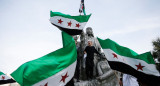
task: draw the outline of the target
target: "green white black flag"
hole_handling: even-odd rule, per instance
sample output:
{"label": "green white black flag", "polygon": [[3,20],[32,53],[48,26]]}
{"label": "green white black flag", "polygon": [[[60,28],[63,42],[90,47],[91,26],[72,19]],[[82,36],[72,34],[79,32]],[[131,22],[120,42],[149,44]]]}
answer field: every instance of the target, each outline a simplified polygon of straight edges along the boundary
{"label": "green white black flag", "polygon": [[2,72],[0,70],[0,85],[10,83],[14,83],[15,81],[11,78]]}
{"label": "green white black flag", "polygon": [[140,55],[135,52],[134,51],[130,49],[119,45],[115,42],[109,39],[103,40],[98,38],[100,44],[103,50],[108,61],[111,68],[119,71],[125,73],[135,76],[139,81],[144,82],[150,84],[159,84],[160,79],[160,75],[157,69],[156,68],[155,63],[152,56],[150,52],[144,53],[145,54],[140,54]]}
{"label": "green white black flag", "polygon": [[71,35],[77,35],[81,34],[82,31],[89,19],[91,15],[86,15],[74,16],[63,14],[59,12],[52,12],[51,10],[50,15],[50,21],[53,25],[57,27],[61,30]]}
{"label": "green white black flag", "polygon": [[62,37],[63,39],[64,47],[60,49],[50,53],[46,55],[35,60],[30,61],[21,65],[18,69],[14,71],[11,75],[21,86],[64,86],[73,76],[75,71],[76,63],[77,53],[75,44],[74,40],[71,36],[66,33],[63,33]]}

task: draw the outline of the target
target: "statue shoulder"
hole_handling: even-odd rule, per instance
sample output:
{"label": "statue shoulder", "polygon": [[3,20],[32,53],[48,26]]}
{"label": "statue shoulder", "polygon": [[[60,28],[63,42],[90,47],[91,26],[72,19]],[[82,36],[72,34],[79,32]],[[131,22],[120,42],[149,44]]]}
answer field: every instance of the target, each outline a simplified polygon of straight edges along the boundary
{"label": "statue shoulder", "polygon": [[97,66],[99,66],[100,67],[103,63],[103,61],[99,61],[97,64]]}

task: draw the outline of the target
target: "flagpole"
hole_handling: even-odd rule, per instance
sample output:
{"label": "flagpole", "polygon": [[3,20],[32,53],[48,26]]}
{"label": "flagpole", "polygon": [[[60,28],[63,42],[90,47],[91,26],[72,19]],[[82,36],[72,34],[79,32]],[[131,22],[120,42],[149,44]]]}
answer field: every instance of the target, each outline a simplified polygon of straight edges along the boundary
{"label": "flagpole", "polygon": [[86,15],[85,11],[84,0],[81,0],[81,1],[79,10],[80,16],[83,11],[84,15]]}

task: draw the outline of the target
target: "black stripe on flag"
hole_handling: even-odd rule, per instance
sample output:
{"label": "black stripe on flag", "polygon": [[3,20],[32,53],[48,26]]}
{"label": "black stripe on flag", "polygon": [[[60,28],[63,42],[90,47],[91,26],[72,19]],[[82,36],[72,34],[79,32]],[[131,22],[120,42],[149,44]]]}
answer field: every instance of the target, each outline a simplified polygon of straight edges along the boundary
{"label": "black stripe on flag", "polygon": [[12,79],[7,79],[9,80],[0,80],[0,85],[9,83],[13,83],[16,82],[16,81]]}
{"label": "black stripe on flag", "polygon": [[160,84],[160,77],[158,76],[157,76],[146,74],[142,72],[136,70],[130,66],[121,62],[109,61],[108,62],[109,64],[112,69],[119,71],[123,73],[129,74],[137,78],[137,80],[143,83],[145,83],[149,85],[150,86],[150,85],[153,86],[159,86]]}
{"label": "black stripe on flag", "polygon": [[61,27],[52,23],[53,25],[57,27],[61,30],[69,34],[70,35],[78,35],[82,33],[82,30],[78,29],[72,29]]}

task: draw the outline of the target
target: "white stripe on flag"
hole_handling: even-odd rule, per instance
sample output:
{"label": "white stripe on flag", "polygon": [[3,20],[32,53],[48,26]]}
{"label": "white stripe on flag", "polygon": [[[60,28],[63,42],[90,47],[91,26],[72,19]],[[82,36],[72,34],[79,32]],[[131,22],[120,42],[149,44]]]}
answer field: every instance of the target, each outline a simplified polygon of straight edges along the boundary
{"label": "white stripe on flag", "polygon": [[[81,23],[73,19],[66,18],[59,16],[55,16],[50,18],[50,22],[56,25],[60,26],[64,28],[73,29],[83,29],[86,24],[86,22]],[[62,24],[58,23],[58,21],[60,19],[64,22],[60,23]],[[70,22],[70,20],[72,24],[70,25],[72,26],[68,26],[68,22]],[[76,27],[76,24],[79,24],[80,26],[81,27]]]}
{"label": "white stripe on flag", "polygon": [[0,75],[0,80],[5,80],[12,79],[6,75],[2,75],[4,74]]}
{"label": "white stripe on flag", "polygon": [[[69,66],[56,74],[52,76],[37,83],[32,86],[45,86],[43,85],[47,84],[47,86],[63,86],[68,82],[71,80],[74,75],[76,64],[77,61],[76,61]],[[62,81],[61,82],[62,76],[64,76],[66,74],[67,72],[68,77],[66,78],[65,83]]]}
{"label": "white stripe on flag", "polygon": [[[126,64],[130,66],[136,70],[137,70],[137,68],[136,65],[138,65],[140,62],[142,66],[144,66],[146,67],[143,67],[143,71],[142,70],[138,70],[139,71],[144,72],[144,73],[153,75],[158,76],[160,76],[159,72],[157,70],[155,65],[153,64],[149,64],[142,60],[132,58],[119,55],[110,49],[103,49],[103,50],[108,61],[112,61],[119,62]],[[113,53],[117,55],[117,58],[115,58],[113,57]]]}

